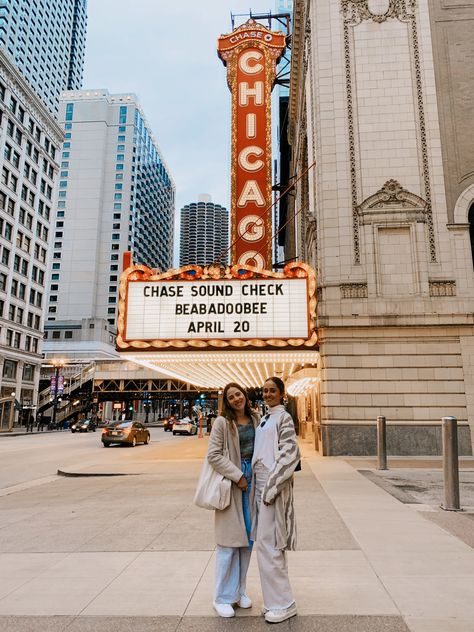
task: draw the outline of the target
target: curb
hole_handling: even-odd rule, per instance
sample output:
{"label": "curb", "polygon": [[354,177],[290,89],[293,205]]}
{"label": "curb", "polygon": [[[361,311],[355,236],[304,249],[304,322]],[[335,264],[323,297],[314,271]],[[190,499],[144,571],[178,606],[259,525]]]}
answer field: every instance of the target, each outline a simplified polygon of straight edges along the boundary
{"label": "curb", "polygon": [[139,474],[129,473],[99,473],[77,472],[68,472],[57,469],[57,475],[67,477],[105,477],[128,476],[139,476]]}

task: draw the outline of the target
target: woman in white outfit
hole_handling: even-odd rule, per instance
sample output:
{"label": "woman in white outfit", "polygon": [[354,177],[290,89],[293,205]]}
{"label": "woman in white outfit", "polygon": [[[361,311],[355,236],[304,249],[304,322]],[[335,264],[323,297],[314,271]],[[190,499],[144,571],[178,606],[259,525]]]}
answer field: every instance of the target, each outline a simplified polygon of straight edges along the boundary
{"label": "woman in white outfit", "polygon": [[[252,548],[250,537],[251,522],[250,507],[250,493],[252,477],[251,463],[253,454],[255,430],[260,418],[251,412],[249,399],[245,389],[235,383],[229,383],[224,389],[223,396],[222,415],[217,417],[212,426],[207,456],[208,462],[219,473],[233,481],[230,506],[225,509],[215,511],[216,562],[214,608],[221,617],[231,617],[235,615],[234,605],[244,608],[250,608],[252,603],[246,592],[246,579]],[[229,456],[224,455],[224,445],[228,446]]]}
{"label": "woman in white outfit", "polygon": [[268,409],[256,431],[254,450],[252,462],[254,489],[254,512],[251,536],[256,542],[257,558],[263,595],[265,620],[270,623],[279,623],[297,614],[296,607],[289,580],[286,554],[286,550],[294,550],[296,546],[296,528],[293,498],[293,474],[300,460],[300,454],[292,418],[283,407],[284,383],[278,377],[270,377],[263,386],[263,398]]}

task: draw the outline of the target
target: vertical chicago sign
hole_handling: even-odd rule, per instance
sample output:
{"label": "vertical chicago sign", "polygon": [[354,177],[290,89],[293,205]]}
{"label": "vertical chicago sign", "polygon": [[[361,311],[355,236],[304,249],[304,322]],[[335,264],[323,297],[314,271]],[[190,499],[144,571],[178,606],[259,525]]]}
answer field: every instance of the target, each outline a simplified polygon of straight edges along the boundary
{"label": "vertical chicago sign", "polygon": [[231,33],[220,37],[218,41],[218,54],[227,67],[228,84],[232,94],[232,163],[231,186],[231,241],[232,245],[231,260],[236,263],[271,269],[272,257],[271,222],[271,180],[272,176],[271,129],[271,93],[276,74],[276,64],[285,49],[285,34],[270,30],[251,19]]}

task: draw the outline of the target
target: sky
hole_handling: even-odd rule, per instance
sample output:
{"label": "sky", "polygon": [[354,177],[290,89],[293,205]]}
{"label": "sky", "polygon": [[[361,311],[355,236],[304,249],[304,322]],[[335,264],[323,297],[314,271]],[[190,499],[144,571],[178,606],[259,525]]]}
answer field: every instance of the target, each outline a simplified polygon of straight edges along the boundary
{"label": "sky", "polygon": [[176,185],[176,213],[184,204],[196,201],[199,194],[208,192],[214,201],[229,208],[230,170],[230,125],[231,109],[230,94],[226,80],[226,69],[217,56],[216,47],[218,35],[232,31],[230,14],[275,12],[275,0],[200,0],[166,0],[88,0],[88,21],[83,89],[107,88],[110,93],[132,92],[137,95]]}

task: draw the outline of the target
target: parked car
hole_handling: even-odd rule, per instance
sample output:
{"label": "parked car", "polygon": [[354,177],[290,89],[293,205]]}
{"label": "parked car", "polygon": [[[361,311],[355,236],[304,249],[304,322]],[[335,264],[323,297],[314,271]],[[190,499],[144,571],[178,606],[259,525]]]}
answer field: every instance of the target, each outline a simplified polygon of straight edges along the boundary
{"label": "parked car", "polygon": [[70,428],[71,432],[90,432],[88,431],[96,432],[96,423],[89,419],[82,419],[71,424],[70,423]]}
{"label": "parked car", "polygon": [[170,417],[165,418],[163,422],[163,427],[164,431],[172,431],[172,427],[175,420],[175,418],[174,416],[170,416]]}
{"label": "parked car", "polygon": [[150,432],[143,424],[129,420],[125,420],[120,422],[114,422],[109,424],[102,429],[102,433],[101,440],[104,447],[108,447],[112,444],[119,444],[130,445],[134,448],[137,443],[143,442],[146,446],[150,441]]}
{"label": "parked car", "polygon": [[179,420],[175,420],[173,424],[172,429],[173,435],[180,434],[197,435],[197,427],[194,421],[188,417]]}

